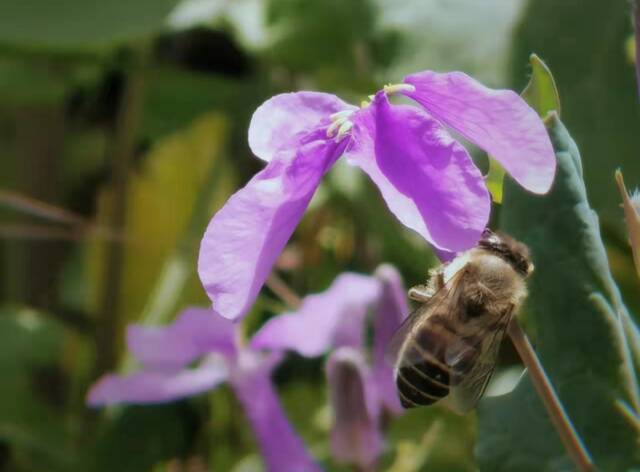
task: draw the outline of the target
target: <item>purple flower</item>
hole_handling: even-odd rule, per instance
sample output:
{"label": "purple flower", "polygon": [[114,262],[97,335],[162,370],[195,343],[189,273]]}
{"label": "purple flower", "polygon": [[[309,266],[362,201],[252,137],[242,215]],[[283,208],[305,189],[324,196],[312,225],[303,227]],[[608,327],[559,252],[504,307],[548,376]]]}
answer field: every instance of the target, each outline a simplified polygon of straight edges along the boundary
{"label": "purple flower", "polygon": [[[444,254],[464,250],[476,243],[487,223],[490,210],[490,199],[482,176],[463,146],[453,139],[444,126],[450,127],[491,154],[521,185],[532,192],[543,193],[549,190],[555,171],[555,157],[545,127],[535,112],[513,91],[489,89],[464,74],[458,72],[442,74],[428,71],[405,77],[405,83],[386,87],[359,109],[332,95],[312,91],[277,95],[264,103],[255,112],[249,128],[249,143],[255,155],[267,162],[267,166],[231,197],[210,222],[201,245],[198,270],[203,285],[217,312],[231,320],[244,316],[253,303],[273,265],[301,218],[323,176],[340,156],[362,169],[378,187],[389,208],[404,225],[416,231],[437,250]],[[387,96],[398,93],[409,97],[422,106],[391,105]]]}
{"label": "purple flower", "polygon": [[[127,335],[127,343],[130,351],[143,367],[141,371],[125,376],[109,374],[101,378],[89,391],[87,401],[91,407],[122,403],[158,403],[171,401],[211,390],[225,381],[229,383],[242,406],[255,434],[268,470],[275,472],[320,471],[319,467],[308,454],[302,441],[287,420],[271,381],[271,374],[282,358],[282,352],[259,353],[238,344],[237,326],[208,309],[191,308],[184,311],[173,324],[163,327],[130,326]],[[187,365],[198,359],[202,359],[198,366],[192,368]]]}
{"label": "purple flower", "polygon": [[[103,376],[91,389],[86,400],[93,407],[122,403],[162,403],[206,392],[225,382],[229,383],[248,417],[269,471],[312,471],[318,469],[286,418],[270,380],[271,374],[288,349],[308,357],[318,356],[336,348],[329,358],[327,369],[336,419],[332,433],[333,455],[340,461],[369,466],[377,459],[383,444],[378,420],[384,411],[399,413],[401,408],[394,389],[392,369],[384,359],[385,346],[408,312],[400,275],[391,266],[381,266],[374,277],[351,273],[341,274],[325,292],[305,296],[298,311],[277,316],[267,322],[244,347],[238,342],[238,326],[209,309],[191,308],[184,311],[172,324],[162,327],[129,326],[127,334],[128,349],[143,368],[139,371],[125,376],[110,374]],[[365,361],[364,332],[368,314],[373,311],[375,332],[370,363]],[[350,405],[358,403],[367,406],[355,412]],[[345,409],[352,411],[354,415],[343,415]],[[198,359],[200,364],[194,367],[188,366]]]}
{"label": "purple flower", "polygon": [[[290,349],[306,356],[316,356],[330,349],[334,349],[327,362],[327,373],[330,389],[330,400],[334,413],[331,440],[333,455],[340,462],[358,465],[364,469],[371,469],[383,449],[383,440],[380,428],[381,415],[385,412],[398,415],[402,410],[395,389],[392,368],[385,359],[386,346],[408,313],[405,294],[400,275],[392,266],[384,265],[379,268],[373,277],[350,273],[341,274],[325,292],[306,297],[297,312],[279,316],[266,323],[256,334],[251,343],[252,348],[278,350]],[[368,313],[373,311],[374,339],[371,353],[366,348],[363,336]]]}

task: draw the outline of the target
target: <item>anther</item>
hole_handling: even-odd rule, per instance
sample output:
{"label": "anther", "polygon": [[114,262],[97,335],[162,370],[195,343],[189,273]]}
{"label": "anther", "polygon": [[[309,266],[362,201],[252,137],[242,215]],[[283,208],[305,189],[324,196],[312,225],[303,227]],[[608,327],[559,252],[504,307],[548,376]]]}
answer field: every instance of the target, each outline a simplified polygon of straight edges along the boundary
{"label": "anther", "polygon": [[326,135],[329,139],[330,138],[334,136],[337,129],[344,123],[344,119],[337,119],[327,128]]}
{"label": "anther", "polygon": [[344,110],[337,112],[330,115],[330,118],[332,122],[334,122],[348,118],[351,114],[353,114],[354,110]]}
{"label": "anther", "polygon": [[383,86],[383,90],[385,94],[390,95],[401,92],[415,92],[415,87],[410,84],[399,83],[401,84],[390,84]]}
{"label": "anther", "polygon": [[352,128],[354,123],[348,120],[345,120],[342,124],[338,130],[338,133],[336,138],[338,143],[339,142],[349,133],[349,132]]}

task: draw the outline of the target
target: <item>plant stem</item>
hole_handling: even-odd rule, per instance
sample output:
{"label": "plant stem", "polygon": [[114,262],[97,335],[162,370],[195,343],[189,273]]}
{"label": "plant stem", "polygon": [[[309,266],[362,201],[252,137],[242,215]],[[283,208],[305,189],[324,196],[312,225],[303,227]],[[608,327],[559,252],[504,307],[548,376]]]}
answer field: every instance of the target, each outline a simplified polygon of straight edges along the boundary
{"label": "plant stem", "polygon": [[293,309],[299,308],[302,299],[279,277],[274,270],[267,279],[265,285],[287,305]]}
{"label": "plant stem", "polygon": [[[113,192],[113,204],[108,225],[117,232],[125,230],[128,184],[128,174],[131,160],[133,156],[142,105],[142,95],[144,87],[144,50],[135,48],[131,50],[132,56],[116,121],[113,145],[111,153]],[[112,240],[107,243],[103,277],[104,283],[101,295],[97,326],[96,351],[96,371],[100,373],[110,370],[115,366],[117,354],[116,348],[121,319],[119,297],[122,270],[124,262],[124,249],[120,240]]]}
{"label": "plant stem", "polygon": [[517,319],[514,316],[508,327],[508,333],[530,376],[533,384],[544,405],[551,420],[568,454],[580,471],[593,471],[593,464],[589,454],[573,426],[553,388],[528,338],[522,329]]}

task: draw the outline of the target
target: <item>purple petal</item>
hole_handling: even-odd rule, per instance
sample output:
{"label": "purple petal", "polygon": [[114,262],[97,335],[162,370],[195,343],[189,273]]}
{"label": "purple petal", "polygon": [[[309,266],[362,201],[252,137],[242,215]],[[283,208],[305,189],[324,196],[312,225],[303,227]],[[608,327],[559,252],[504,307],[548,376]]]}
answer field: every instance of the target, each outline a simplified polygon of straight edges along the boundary
{"label": "purple petal", "polygon": [[323,175],[340,155],[343,146],[324,140],[324,132],[319,132],[294,151],[295,157],[273,160],[242,189],[235,193],[211,220],[201,244],[198,265],[200,279],[217,312],[228,319],[237,319],[245,315],[255,300],[274,263],[299,222]]}
{"label": "purple petal", "polygon": [[267,471],[278,472],[321,471],[306,449],[303,442],[293,429],[286,417],[271,381],[271,371],[279,359],[279,355],[264,360],[258,354],[247,351],[242,351],[239,357],[239,362],[230,380],[231,385],[252,427],[266,464]]}
{"label": "purple petal", "polygon": [[351,146],[345,155],[368,174],[380,190],[389,208],[404,225],[416,231],[438,249],[453,251],[465,250],[476,243],[487,223],[490,210],[490,198],[481,174],[472,161],[465,149],[442,128],[439,123],[425,112],[415,107],[391,105],[383,92],[379,92],[371,104],[354,115]]}
{"label": "purple petal", "polygon": [[448,251],[435,248],[434,247],[434,251],[439,260],[444,263],[444,262],[448,262],[454,259],[458,254],[455,252]]}
{"label": "purple petal", "polygon": [[327,372],[330,391],[330,400],[334,415],[334,422],[331,433],[331,443],[333,455],[339,462],[357,465],[368,471],[375,463],[382,449],[383,443],[382,437],[378,428],[378,412],[376,406],[375,392],[372,388],[368,379],[370,374],[365,361],[361,353],[353,348],[343,347],[333,352],[327,363]]}
{"label": "purple petal", "polygon": [[552,184],[555,172],[556,160],[553,148],[544,125],[536,112],[517,94],[509,90],[494,90],[488,88],[461,72],[441,73],[426,71],[411,75],[405,78],[405,82],[414,86],[416,91],[403,93],[421,104],[434,116],[483,149],[501,163],[508,173],[526,189],[536,193],[546,193]]}
{"label": "purple petal", "polygon": [[337,277],[329,288],[324,292],[305,297],[297,312],[280,315],[268,321],[254,336],[251,342],[252,349],[293,350],[304,356],[310,357],[319,356],[331,347],[342,346],[362,346],[364,319],[368,310],[380,295],[380,284],[375,278],[352,273],[344,273]]}
{"label": "purple petal", "polygon": [[228,369],[226,363],[221,359],[212,358],[204,362],[198,368],[181,370],[174,372],[155,372],[143,371],[125,376],[109,374],[104,376],[92,386],[87,396],[87,405],[94,407],[123,403],[136,404],[164,403],[199,394],[212,389],[227,379],[228,375]]}
{"label": "purple petal", "polygon": [[130,325],[127,331],[127,340],[128,348],[136,359],[146,368],[157,370],[177,370],[204,355],[213,352],[221,353],[227,356],[233,356],[235,352],[235,327],[233,323],[217,314],[212,309],[196,308],[188,308],[171,324],[164,327],[135,325]]}
{"label": "purple petal", "polygon": [[357,108],[344,102],[334,95],[315,92],[296,92],[277,95],[263,103],[255,112],[250,123],[248,137],[250,147],[256,156],[266,161],[270,161],[277,155],[280,150],[295,150],[305,135],[320,127],[326,128],[331,124],[330,116],[338,111],[355,109]]}
{"label": "purple petal", "polygon": [[379,267],[375,274],[378,279],[382,281],[382,293],[376,315],[374,329],[373,360],[373,370],[372,375],[378,392],[378,396],[383,406],[395,413],[403,412],[396,390],[393,369],[386,357],[387,348],[393,336],[409,313],[406,296],[406,291],[400,274],[393,266],[386,264]]}

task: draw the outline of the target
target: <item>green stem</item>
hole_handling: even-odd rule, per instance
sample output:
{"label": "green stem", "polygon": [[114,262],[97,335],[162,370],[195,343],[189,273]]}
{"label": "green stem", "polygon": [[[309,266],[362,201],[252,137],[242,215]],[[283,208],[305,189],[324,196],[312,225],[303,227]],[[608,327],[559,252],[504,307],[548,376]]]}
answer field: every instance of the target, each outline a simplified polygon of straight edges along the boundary
{"label": "green stem", "polygon": [[[142,98],[144,87],[144,62],[145,52],[137,49],[131,49],[132,57],[126,80],[124,92],[117,116],[111,154],[113,194],[113,205],[109,219],[108,226],[117,232],[124,232],[126,217],[129,166],[133,156],[142,106]],[[121,277],[124,260],[124,248],[119,240],[111,240],[106,242],[106,253],[103,277],[104,283],[101,294],[97,324],[96,352],[96,371],[100,373],[110,370],[115,366],[117,355],[117,342],[121,318],[119,298]]]}
{"label": "green stem", "polygon": [[508,333],[530,376],[533,384],[544,405],[551,420],[568,454],[580,471],[593,471],[593,464],[589,454],[568,417],[528,338],[520,326],[518,320],[514,317],[508,327]]}

